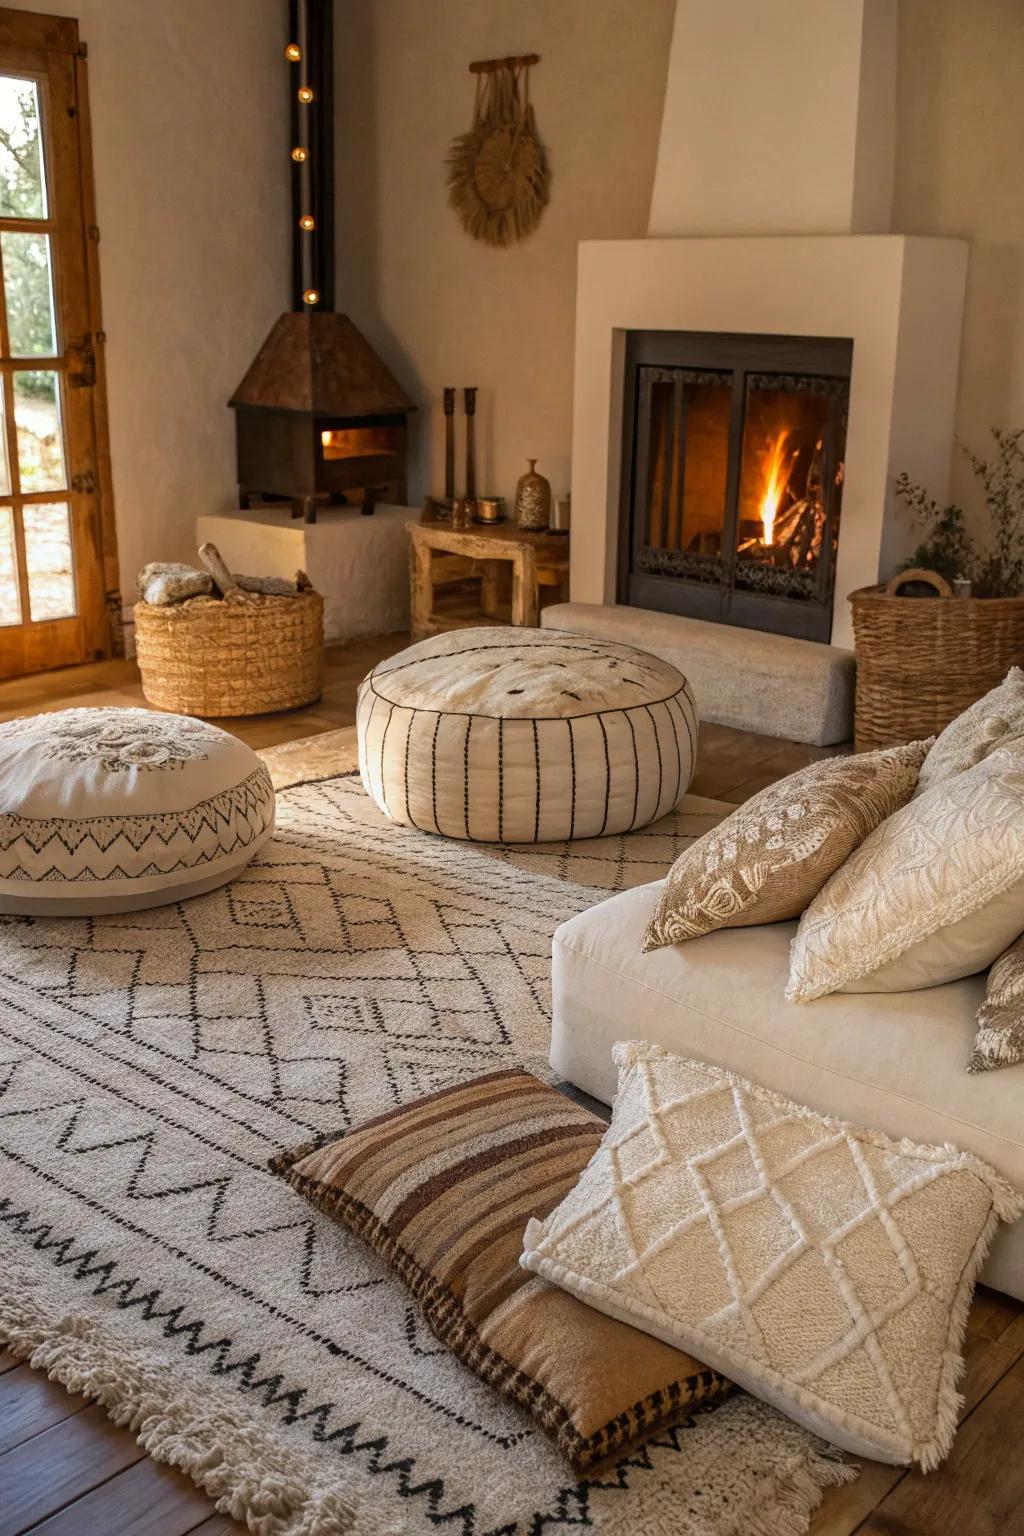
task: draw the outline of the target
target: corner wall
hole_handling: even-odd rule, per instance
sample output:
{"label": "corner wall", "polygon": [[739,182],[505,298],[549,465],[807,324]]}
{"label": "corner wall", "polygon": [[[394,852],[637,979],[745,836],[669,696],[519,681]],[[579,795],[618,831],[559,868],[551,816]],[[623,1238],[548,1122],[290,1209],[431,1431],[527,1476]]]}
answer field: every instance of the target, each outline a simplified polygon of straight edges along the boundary
{"label": "corner wall", "polygon": [[237,505],[234,470],[234,424],[226,402],[277,314],[288,305],[289,224],[287,138],[287,71],[282,58],[285,24],[282,0],[50,0],[15,6],[77,17],[87,45],[103,313],[106,336],[112,460],[123,599],[130,610],[138,568],[147,560],[194,558],[194,517]]}
{"label": "corner wall", "polygon": [[[675,0],[546,0],[336,0],[338,241],[338,308],[350,314],[421,407],[414,420],[409,500],[443,489],[443,385],[477,385],[478,490],[511,497],[529,455],[560,494],[568,490],[571,444],[572,378],[577,247],[580,240],[641,237],[646,231]],[[474,90],[471,60],[531,51],[543,56],[531,75],[530,94],[552,169],[552,200],[533,236],[502,251],[471,240],[447,205],[445,158],[451,139],[471,126]],[[462,489],[462,420],[457,423],[457,487]]]}

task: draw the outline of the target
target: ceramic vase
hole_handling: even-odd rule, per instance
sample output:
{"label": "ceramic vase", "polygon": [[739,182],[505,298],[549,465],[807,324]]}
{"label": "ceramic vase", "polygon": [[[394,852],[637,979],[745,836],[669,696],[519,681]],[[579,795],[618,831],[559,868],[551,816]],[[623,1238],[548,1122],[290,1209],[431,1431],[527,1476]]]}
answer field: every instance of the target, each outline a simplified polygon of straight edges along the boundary
{"label": "ceramic vase", "polygon": [[515,517],[520,528],[530,531],[541,531],[548,527],[551,512],[552,496],[550,482],[535,470],[536,459],[528,459],[529,470],[518,480],[515,501]]}

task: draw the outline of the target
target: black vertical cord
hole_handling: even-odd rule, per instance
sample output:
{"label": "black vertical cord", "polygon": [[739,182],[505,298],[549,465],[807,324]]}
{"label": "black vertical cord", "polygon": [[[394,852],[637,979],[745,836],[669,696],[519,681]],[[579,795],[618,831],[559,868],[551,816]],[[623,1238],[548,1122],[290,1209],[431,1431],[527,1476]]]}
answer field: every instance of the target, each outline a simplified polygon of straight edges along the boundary
{"label": "black vertical cord", "polygon": [[[306,159],[292,162],[291,202],[292,222],[292,283],[291,306],[294,311],[333,309],[335,292],[334,163],[333,118],[333,0],[288,0],[289,42],[298,46],[300,57],[288,62],[290,147],[306,150]],[[302,295],[312,289],[319,295],[318,302],[310,307]],[[302,87],[313,91],[312,101],[304,103],[298,94]],[[300,219],[311,216],[315,222],[312,231],[301,228]]]}

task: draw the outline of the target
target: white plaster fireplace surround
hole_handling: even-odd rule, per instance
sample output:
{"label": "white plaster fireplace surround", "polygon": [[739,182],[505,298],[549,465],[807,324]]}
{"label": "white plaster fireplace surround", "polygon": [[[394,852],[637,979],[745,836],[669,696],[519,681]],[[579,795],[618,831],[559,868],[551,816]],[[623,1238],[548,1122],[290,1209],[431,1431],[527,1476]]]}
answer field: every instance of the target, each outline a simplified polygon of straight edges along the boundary
{"label": "white plaster fireplace surround", "polygon": [[904,468],[941,500],[948,486],[967,251],[964,242],[887,234],[892,182],[895,69],[895,0],[697,0],[678,1],[648,239],[581,243],[578,262],[572,473],[574,521],[571,579],[572,602],[614,604],[616,595],[626,333],[636,329],[849,338],[853,351],[845,475],[833,612],[832,646],[852,645],[847,593],[887,575],[912,547],[913,533],[893,500],[894,477]]}

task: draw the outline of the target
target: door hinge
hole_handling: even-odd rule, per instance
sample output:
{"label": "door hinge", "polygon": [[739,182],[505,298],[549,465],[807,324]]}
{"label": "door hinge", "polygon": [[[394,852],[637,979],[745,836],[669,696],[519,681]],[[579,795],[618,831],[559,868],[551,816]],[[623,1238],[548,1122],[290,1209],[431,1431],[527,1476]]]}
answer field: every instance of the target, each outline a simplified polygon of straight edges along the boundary
{"label": "door hinge", "polygon": [[87,237],[94,242],[98,243],[101,237],[99,227],[96,225],[89,225],[87,229]]}
{"label": "door hinge", "polygon": [[96,491],[96,482],[94,473],[90,470],[73,476],[71,483],[72,490],[77,493],[90,494]]}
{"label": "door hinge", "polygon": [[96,362],[92,335],[88,334],[77,338],[69,339],[67,352],[80,354],[81,366],[78,371],[69,371],[68,381],[71,388],[85,388],[94,386],[96,381]]}

